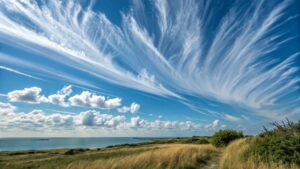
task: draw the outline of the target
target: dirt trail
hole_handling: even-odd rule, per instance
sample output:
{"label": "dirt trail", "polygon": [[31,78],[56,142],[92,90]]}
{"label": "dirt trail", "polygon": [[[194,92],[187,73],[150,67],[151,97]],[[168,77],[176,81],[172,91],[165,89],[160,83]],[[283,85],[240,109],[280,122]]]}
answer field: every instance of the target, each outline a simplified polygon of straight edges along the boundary
{"label": "dirt trail", "polygon": [[217,154],[210,160],[209,161],[207,165],[204,169],[219,169],[219,165],[222,154],[220,153],[218,154]]}

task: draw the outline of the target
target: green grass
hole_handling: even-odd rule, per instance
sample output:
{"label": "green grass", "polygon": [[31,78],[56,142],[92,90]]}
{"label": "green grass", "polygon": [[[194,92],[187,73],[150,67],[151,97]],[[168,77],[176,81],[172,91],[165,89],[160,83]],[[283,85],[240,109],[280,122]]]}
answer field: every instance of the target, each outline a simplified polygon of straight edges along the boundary
{"label": "green grass", "polygon": [[114,145],[108,146],[105,148],[123,147],[137,147],[145,145],[162,144],[209,144],[209,137],[207,136],[203,137],[201,136],[192,136],[194,137],[187,138],[185,137],[169,138],[155,139],[149,142],[139,143],[130,144],[126,144]]}
{"label": "green grass", "polygon": [[46,168],[52,169],[61,167],[62,168],[75,161],[83,160],[84,161],[92,161],[100,159],[105,159],[121,157],[137,154],[147,151],[157,149],[154,147],[141,147],[137,149],[118,148],[108,149],[85,150],[81,149],[69,149],[57,150],[39,151],[35,151],[16,153],[1,153],[0,158],[1,159],[0,164],[2,168],[12,169],[23,168]]}

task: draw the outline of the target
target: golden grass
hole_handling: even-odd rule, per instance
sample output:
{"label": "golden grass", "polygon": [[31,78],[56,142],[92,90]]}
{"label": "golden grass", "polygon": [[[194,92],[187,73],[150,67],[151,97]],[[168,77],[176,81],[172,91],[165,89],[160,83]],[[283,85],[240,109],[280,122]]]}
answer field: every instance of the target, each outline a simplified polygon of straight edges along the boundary
{"label": "golden grass", "polygon": [[91,169],[182,169],[195,169],[199,168],[204,169],[212,164],[218,162],[216,157],[218,150],[212,146],[207,144],[205,145],[181,144],[159,144],[155,145],[147,145],[132,147],[123,147],[107,148],[96,150],[75,151],[75,155],[67,155],[63,154],[68,150],[52,150],[40,152],[37,151],[31,154],[10,154],[0,153],[0,169],[31,168],[38,168],[47,169],[51,168],[55,169],[59,168],[60,169],[84,169],[82,168]]}
{"label": "golden grass", "polygon": [[300,168],[295,165],[289,166],[282,165],[284,164],[268,163],[262,162],[258,157],[254,157],[246,158],[245,153],[248,149],[252,140],[252,139],[256,139],[254,138],[243,138],[245,139],[240,139],[233,142],[225,149],[222,157],[220,163],[220,169],[298,169]]}
{"label": "golden grass", "polygon": [[74,168],[105,169],[170,169],[193,168],[201,168],[206,166],[212,155],[214,153],[217,151],[213,146],[209,145],[188,145],[174,144],[172,145],[164,146],[159,146],[159,148],[144,152],[137,155],[133,155],[129,156],[110,159],[106,160],[102,159],[91,162],[83,161],[79,161],[69,164],[68,168]]}
{"label": "golden grass", "polygon": [[[246,158],[245,154],[250,147],[251,142],[256,138],[245,138],[234,141],[225,148],[223,149],[218,149],[209,144],[203,144],[199,145],[193,144],[157,144],[133,146],[122,146],[118,147],[79,151],[80,150],[74,150],[74,155],[67,155],[64,153],[68,150],[59,150],[37,151],[33,153],[14,153],[0,153],[0,168],[3,169],[29,168],[52,169],[199,169],[217,169],[219,165],[219,169],[300,169],[296,166],[286,166],[282,164],[270,163],[271,164],[263,162],[257,157]],[[221,160],[218,159],[221,155]]]}

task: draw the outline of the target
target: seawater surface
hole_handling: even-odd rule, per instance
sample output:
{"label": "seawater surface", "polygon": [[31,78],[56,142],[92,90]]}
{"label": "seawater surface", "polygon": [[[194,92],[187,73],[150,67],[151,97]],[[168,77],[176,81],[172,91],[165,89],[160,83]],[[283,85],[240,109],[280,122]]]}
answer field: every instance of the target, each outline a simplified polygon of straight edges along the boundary
{"label": "seawater surface", "polygon": [[0,138],[0,151],[13,151],[36,150],[58,149],[65,148],[99,148],[113,145],[126,144],[140,143],[149,141],[152,139],[150,138],[143,138],[123,137],[97,137],[93,138]]}

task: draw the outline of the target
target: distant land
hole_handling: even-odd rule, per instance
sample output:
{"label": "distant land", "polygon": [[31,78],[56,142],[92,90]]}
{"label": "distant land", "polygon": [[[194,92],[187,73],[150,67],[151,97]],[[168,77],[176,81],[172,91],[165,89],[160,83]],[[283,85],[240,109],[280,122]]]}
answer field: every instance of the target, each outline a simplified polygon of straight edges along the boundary
{"label": "distant land", "polygon": [[[212,136],[195,136],[188,138],[163,138],[159,139],[143,138],[49,138],[40,138],[30,139],[33,145],[35,140],[38,142],[47,142],[53,139],[57,142],[68,141],[72,140],[75,141],[89,142],[90,139],[94,142],[106,142],[99,145],[111,144],[103,148],[82,148],[42,150],[14,151],[4,151],[0,153],[0,164],[3,169],[36,168],[52,169],[57,168],[68,168],[81,169],[83,168],[108,169],[112,168],[117,169],[185,169],[241,169],[300,169],[300,153],[299,149],[300,143],[300,121],[294,122],[288,120],[280,123],[274,123],[274,128],[271,130],[266,130],[257,136],[245,136],[240,132],[232,130],[221,130],[217,132]],[[112,145],[117,144],[116,139],[120,145]],[[121,142],[128,142],[122,145]]]}

